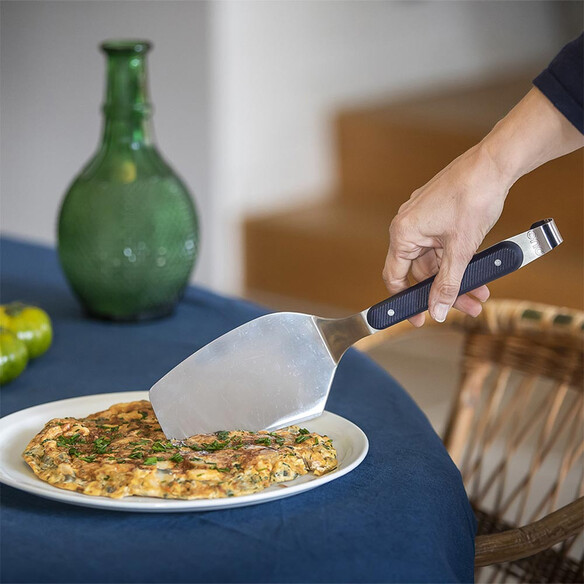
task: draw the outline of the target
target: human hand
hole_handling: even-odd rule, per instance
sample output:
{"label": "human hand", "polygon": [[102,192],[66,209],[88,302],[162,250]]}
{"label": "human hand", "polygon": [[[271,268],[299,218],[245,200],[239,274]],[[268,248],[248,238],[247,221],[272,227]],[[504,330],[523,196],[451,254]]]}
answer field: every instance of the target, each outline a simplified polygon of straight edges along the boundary
{"label": "human hand", "polygon": [[[584,137],[554,106],[537,88],[532,88],[526,95],[489,133],[481,142],[456,159],[410,197],[400,208],[390,227],[390,243],[383,274],[387,288],[392,295],[408,287],[408,275],[419,281],[437,274],[429,294],[429,310],[432,317],[439,322],[445,321],[448,310],[453,306],[472,316],[477,316],[481,310],[481,305],[489,296],[488,288],[483,286],[456,299],[462,278],[468,264],[484,238],[500,216],[509,189],[517,179],[545,163],[584,146]],[[424,324],[424,314],[419,314],[409,319],[416,327]]]}
{"label": "human hand", "polygon": [[[477,316],[482,308],[481,303],[489,298],[489,290],[485,285],[457,298],[462,278],[468,264],[486,235],[500,216],[505,199],[512,182],[498,167],[483,144],[479,144],[460,156],[422,187],[414,192],[408,201],[401,206],[390,227],[390,242],[383,275],[386,286],[392,295],[410,286],[408,275],[418,282],[437,274],[430,291],[429,308],[431,316],[438,322],[444,321],[448,311],[453,305],[460,310],[472,316]],[[424,314],[419,314],[409,320],[417,327],[424,323]]]}

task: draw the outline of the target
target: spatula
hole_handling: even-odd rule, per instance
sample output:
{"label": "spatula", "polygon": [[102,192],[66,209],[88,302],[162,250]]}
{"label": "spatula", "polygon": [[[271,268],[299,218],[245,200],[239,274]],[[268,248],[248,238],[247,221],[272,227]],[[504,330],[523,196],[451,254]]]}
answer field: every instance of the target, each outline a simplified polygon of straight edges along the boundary
{"label": "spatula", "polygon": [[[429,291],[434,278],[429,278],[361,312],[345,318],[332,319],[297,313],[283,312],[262,316],[223,335],[197,351],[174,368],[150,389],[149,397],[165,435],[169,438],[183,439],[192,435],[227,430],[273,430],[308,420],[322,414],[339,360],[347,349],[358,340],[427,310]],[[558,246],[563,241],[552,218],[532,224],[529,230],[486,249],[473,257],[463,277],[459,294],[463,294],[519,269]]]}

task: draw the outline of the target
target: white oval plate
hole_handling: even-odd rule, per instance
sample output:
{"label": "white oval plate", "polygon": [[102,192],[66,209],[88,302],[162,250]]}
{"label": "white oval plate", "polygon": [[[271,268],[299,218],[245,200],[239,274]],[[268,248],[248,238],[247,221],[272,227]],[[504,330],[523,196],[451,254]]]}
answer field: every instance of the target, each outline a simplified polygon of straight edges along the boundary
{"label": "white oval plate", "polygon": [[368,449],[368,439],[359,427],[342,417],[326,411],[321,416],[302,424],[312,432],[328,435],[332,440],[338,454],[338,466],[336,470],[319,477],[309,473],[288,483],[281,483],[254,494],[220,499],[174,500],[132,496],[120,499],[86,495],[57,488],[37,478],[22,458],[22,453],[30,441],[50,419],[64,417],[82,417],[104,410],[117,403],[148,399],[148,392],[128,392],[101,394],[80,397],[51,402],[22,410],[0,419],[0,482],[32,494],[66,503],[88,507],[137,512],[167,512],[204,511],[244,506],[266,502],[298,494],[317,487],[339,478],[356,468],[366,456]]}

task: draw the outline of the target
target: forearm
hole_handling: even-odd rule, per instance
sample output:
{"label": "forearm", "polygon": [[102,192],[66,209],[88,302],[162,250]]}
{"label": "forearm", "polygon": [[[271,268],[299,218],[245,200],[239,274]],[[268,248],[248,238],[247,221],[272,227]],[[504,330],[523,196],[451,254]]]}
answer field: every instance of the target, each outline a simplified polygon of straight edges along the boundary
{"label": "forearm", "polygon": [[478,146],[499,170],[508,188],[522,176],[547,162],[584,146],[584,137],[554,106],[535,86],[493,129]]}

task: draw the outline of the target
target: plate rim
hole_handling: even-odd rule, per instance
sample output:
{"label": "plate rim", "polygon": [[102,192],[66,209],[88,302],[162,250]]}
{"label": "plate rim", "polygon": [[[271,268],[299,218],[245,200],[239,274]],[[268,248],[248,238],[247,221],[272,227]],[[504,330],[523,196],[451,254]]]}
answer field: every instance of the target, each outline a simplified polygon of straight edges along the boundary
{"label": "plate rim", "polygon": [[[360,448],[346,465],[319,477],[315,477],[302,483],[280,487],[276,485],[252,494],[226,498],[181,500],[150,497],[126,497],[119,499],[98,496],[94,497],[80,493],[57,488],[37,478],[30,469],[31,478],[36,478],[39,483],[22,483],[9,474],[8,470],[18,473],[26,472],[17,468],[10,469],[0,452],[0,483],[34,495],[64,503],[90,508],[131,512],[197,512],[235,508],[265,503],[303,493],[342,477],[358,467],[365,458],[369,449],[369,441],[364,431],[353,422],[335,413],[325,410],[320,417],[307,421],[307,425],[320,420],[325,416],[334,422],[346,425],[361,441],[360,447],[356,440],[352,442]],[[66,407],[70,405],[78,406],[85,402],[89,403],[94,401],[113,400],[109,405],[99,406],[105,409],[116,403],[121,403],[125,400],[135,401],[141,399],[148,399],[148,391],[135,390],[131,391],[92,394],[56,400],[21,409],[0,418],[0,444],[4,443],[2,435],[13,429],[14,423],[20,418],[38,414],[47,409]],[[88,411],[86,416],[95,411]],[[29,439],[34,437],[34,432]]]}

